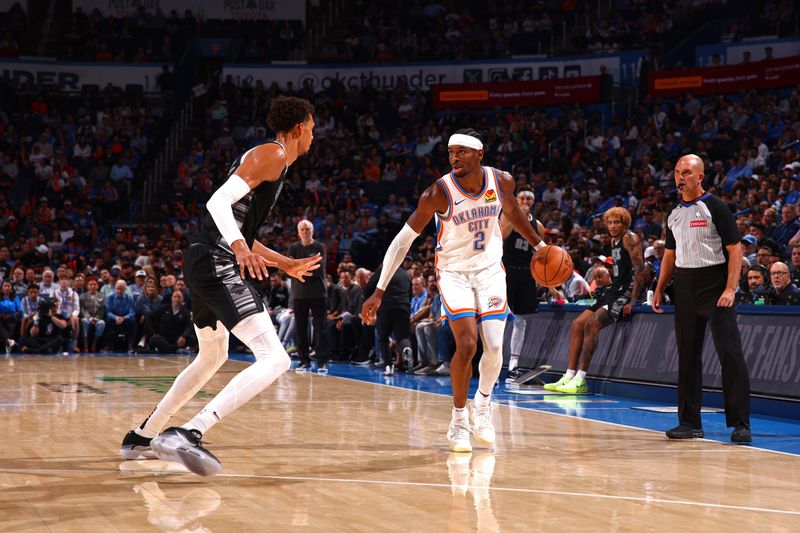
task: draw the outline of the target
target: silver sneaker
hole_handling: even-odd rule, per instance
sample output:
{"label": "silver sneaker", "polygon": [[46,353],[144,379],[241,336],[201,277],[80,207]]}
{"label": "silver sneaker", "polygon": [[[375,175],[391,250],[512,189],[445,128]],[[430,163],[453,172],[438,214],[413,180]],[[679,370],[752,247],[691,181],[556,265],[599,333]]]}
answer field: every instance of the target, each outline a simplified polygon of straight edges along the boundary
{"label": "silver sneaker", "polygon": [[171,427],[152,439],[151,446],[158,459],[180,463],[193,473],[202,476],[214,476],[221,470],[221,464],[217,458],[202,446],[201,438],[202,434],[196,430],[189,430],[179,427]]}

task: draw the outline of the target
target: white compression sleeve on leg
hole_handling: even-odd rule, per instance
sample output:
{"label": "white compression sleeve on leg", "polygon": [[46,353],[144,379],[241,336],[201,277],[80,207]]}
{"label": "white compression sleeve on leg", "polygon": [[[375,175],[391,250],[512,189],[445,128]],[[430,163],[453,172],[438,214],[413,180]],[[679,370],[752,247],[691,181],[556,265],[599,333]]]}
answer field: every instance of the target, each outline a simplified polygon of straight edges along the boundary
{"label": "white compression sleeve on leg", "polygon": [[243,342],[252,351],[256,361],[233,377],[225,387],[194,417],[182,427],[199,429],[203,434],[218,422],[261,392],[291,367],[291,360],[279,340],[267,311],[266,310],[242,320],[232,329],[232,333]]}
{"label": "white compression sleeve on leg", "polygon": [[232,205],[250,192],[250,188],[246,182],[238,175],[232,174],[222,186],[218,189],[207,202],[206,207],[213,219],[221,235],[230,246],[235,241],[244,238],[234,217],[232,209]]}
{"label": "white compression sleeve on leg", "polygon": [[384,258],[382,270],[377,284],[377,288],[384,291],[395,272],[402,262],[413,241],[420,235],[415,231],[406,223],[401,230],[396,236],[388,248]]}
{"label": "white compression sleeve on leg", "polygon": [[479,385],[475,398],[480,400],[479,396],[483,393],[485,395],[490,395],[500,374],[502,363],[502,347],[506,320],[499,320],[493,319],[482,321],[479,325],[479,329],[483,346],[483,353],[479,365]]}
{"label": "white compression sleeve on leg", "polygon": [[136,431],[140,435],[150,438],[155,437],[163,428],[172,416],[186,404],[214,375],[227,359],[229,334],[226,328],[218,320],[215,330],[211,327],[198,328],[194,326],[199,345],[199,352],[190,365],[185,368],[177,377],[167,393],[158,404],[154,411]]}
{"label": "white compression sleeve on leg", "polygon": [[518,356],[520,355],[525,336],[527,322],[520,316],[517,316],[513,323],[513,329],[510,341],[510,352],[512,356]]}

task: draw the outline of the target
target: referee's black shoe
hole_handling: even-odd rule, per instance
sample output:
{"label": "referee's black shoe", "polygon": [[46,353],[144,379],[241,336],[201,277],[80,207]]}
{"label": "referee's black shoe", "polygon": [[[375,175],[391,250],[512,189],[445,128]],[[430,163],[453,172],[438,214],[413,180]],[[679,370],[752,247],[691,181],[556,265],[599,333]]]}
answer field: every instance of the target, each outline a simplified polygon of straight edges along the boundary
{"label": "referee's black shoe", "polygon": [[738,444],[748,443],[752,443],[752,438],[750,429],[743,425],[737,425],[731,435],[731,441]]}
{"label": "referee's black shoe", "polygon": [[671,439],[683,439],[704,438],[704,433],[702,429],[697,428],[685,423],[678,424],[678,426],[666,431],[666,436]]}

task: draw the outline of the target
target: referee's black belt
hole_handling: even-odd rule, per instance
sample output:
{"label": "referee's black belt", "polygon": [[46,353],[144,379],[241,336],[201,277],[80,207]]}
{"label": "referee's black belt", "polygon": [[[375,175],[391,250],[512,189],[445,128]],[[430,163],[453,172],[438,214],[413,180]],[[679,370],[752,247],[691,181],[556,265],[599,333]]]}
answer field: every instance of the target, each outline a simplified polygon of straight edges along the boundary
{"label": "referee's black belt", "polygon": [[700,274],[708,272],[713,272],[718,270],[723,269],[727,270],[727,263],[721,263],[719,264],[710,266],[702,267],[677,267],[677,265],[674,269],[676,273],[689,274],[689,273]]}

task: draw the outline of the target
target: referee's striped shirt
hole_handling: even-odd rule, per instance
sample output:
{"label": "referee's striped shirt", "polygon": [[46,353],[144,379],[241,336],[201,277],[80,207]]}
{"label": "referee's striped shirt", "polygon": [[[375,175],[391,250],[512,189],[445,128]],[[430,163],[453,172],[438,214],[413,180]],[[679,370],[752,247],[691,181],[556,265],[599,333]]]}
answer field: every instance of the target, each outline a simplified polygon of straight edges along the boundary
{"label": "referee's striped shirt", "polygon": [[672,211],[667,218],[666,248],[675,250],[675,265],[680,268],[702,268],[727,263],[727,255],[726,246],[739,242],[741,238],[733,216],[723,201],[708,192],[691,202],[680,202]]}

